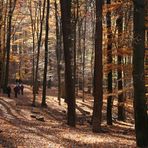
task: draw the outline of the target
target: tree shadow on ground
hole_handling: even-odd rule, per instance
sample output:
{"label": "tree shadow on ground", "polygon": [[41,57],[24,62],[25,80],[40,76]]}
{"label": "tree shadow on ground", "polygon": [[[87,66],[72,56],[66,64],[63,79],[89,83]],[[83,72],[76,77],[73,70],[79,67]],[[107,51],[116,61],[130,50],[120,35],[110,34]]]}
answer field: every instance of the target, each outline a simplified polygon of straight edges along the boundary
{"label": "tree shadow on ground", "polygon": [[5,148],[17,148],[16,143],[15,145],[15,140],[13,138],[9,138],[2,135],[4,134],[0,133],[0,147]]}
{"label": "tree shadow on ground", "polygon": [[[59,109],[53,107],[52,104],[48,104],[47,108],[41,108],[39,103],[37,103],[37,107],[40,111],[41,115],[45,116],[45,122],[37,121],[32,119],[32,120],[27,119],[26,117],[21,114],[21,109],[26,109],[31,114],[32,107],[30,105],[31,99],[28,99],[30,96],[28,92],[25,96],[20,97],[16,99],[11,99],[16,103],[12,104],[2,99],[1,98],[0,103],[5,109],[6,113],[12,117],[10,119],[6,116],[3,117],[3,121],[4,120],[8,122],[12,125],[18,128],[22,133],[33,134],[37,136],[41,137],[47,140],[55,143],[60,144],[66,147],[68,145],[74,144],[74,146],[79,147],[94,146],[103,146],[104,148],[104,143],[98,143],[98,145],[91,144],[83,142],[83,143],[72,139],[63,137],[63,133],[65,129],[69,129],[70,132],[76,132],[82,134],[91,134],[91,125],[85,123],[84,126],[77,125],[79,126],[75,128],[71,128],[66,125],[65,126],[66,120],[66,113]],[[104,127],[102,128],[106,129],[108,136],[109,134],[113,137],[119,137],[119,133],[121,139],[134,140],[134,139],[125,136],[122,132],[123,131],[127,129],[123,127],[118,127],[118,129],[110,130],[112,129],[108,127]],[[77,109],[82,113],[82,115],[86,113],[84,109],[78,106],[77,105]],[[107,148],[113,143],[107,143],[105,144]],[[51,124],[49,120],[53,120],[57,122],[56,124],[51,122]],[[62,138],[62,143],[58,140]],[[4,137],[3,139],[5,140],[5,137],[1,134],[0,135]],[[94,135],[100,135],[98,134],[93,134]],[[129,131],[127,131],[128,135]],[[11,144],[11,140],[10,138],[10,142]],[[12,138],[12,142],[13,144],[13,140]],[[3,116],[3,114],[0,115]],[[122,143],[121,146],[123,146]]]}
{"label": "tree shadow on ground", "polygon": [[[113,140],[113,142],[109,142],[109,141],[104,143],[104,142],[89,143],[83,142],[78,141],[65,138],[62,139],[68,143],[70,144],[66,145],[65,146],[73,148],[128,148],[131,146],[127,144],[128,145],[123,144],[119,144],[114,142]],[[132,147],[134,148],[134,146]]]}

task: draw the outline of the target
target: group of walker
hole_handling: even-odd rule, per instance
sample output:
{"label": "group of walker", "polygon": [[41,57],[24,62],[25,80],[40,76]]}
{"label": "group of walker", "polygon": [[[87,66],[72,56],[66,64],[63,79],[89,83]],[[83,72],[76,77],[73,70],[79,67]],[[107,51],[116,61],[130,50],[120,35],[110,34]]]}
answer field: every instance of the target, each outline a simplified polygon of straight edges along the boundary
{"label": "group of walker", "polygon": [[[13,88],[15,96],[16,99],[19,94],[23,95],[24,93],[24,88],[23,84],[21,80],[16,80],[16,84],[14,88]],[[10,99],[11,91],[11,87],[9,86],[7,86],[7,94]]]}

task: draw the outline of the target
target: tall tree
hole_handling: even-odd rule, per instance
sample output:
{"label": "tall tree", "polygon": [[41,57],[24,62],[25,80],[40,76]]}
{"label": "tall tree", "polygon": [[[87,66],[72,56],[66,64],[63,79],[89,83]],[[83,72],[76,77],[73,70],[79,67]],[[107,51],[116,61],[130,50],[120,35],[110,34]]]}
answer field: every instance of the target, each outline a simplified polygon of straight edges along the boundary
{"label": "tall tree", "polygon": [[137,146],[140,147],[148,147],[148,119],[146,107],[145,87],[144,74],[144,59],[145,41],[145,36],[144,25],[145,21],[144,18],[145,14],[144,10],[145,6],[145,0],[134,0],[134,16],[133,20],[134,24],[134,34],[133,49],[134,47],[133,54],[133,73],[134,91],[134,108],[135,122],[136,138]]}
{"label": "tall tree", "polygon": [[[121,51],[122,46],[121,41],[122,41],[123,25],[123,18],[122,14],[123,16],[122,12],[118,18],[117,18],[116,22],[118,33],[118,50],[117,48],[118,55],[117,60],[118,58],[118,91],[122,91],[123,87],[122,76],[122,65],[121,67],[123,57],[121,55],[119,52],[120,49]],[[123,92],[121,92],[118,96],[118,120],[125,121],[125,97],[123,96]]]}
{"label": "tall tree", "polygon": [[[45,14],[45,8],[46,0],[44,0],[43,3],[42,17],[40,13],[40,16],[41,20],[40,25],[40,30],[39,37],[37,36],[38,37],[37,50],[37,59],[35,72],[34,83],[33,99],[32,105],[35,106],[36,96],[37,87],[38,83],[38,71],[39,63],[40,49],[42,37],[43,27],[42,29],[43,26]],[[39,1],[39,5],[41,8],[41,1]]]}
{"label": "tall tree", "polygon": [[5,48],[6,52],[6,66],[5,70],[4,85],[4,93],[8,84],[9,74],[9,69],[10,55],[10,49],[11,35],[12,25],[12,21],[13,13],[15,9],[16,3],[17,0],[9,0],[9,7],[8,14],[7,23],[8,21],[7,28],[7,35],[6,46],[6,50]]}
{"label": "tall tree", "polygon": [[[35,30],[36,32],[35,27],[36,29],[35,24],[35,20],[33,20],[33,15],[32,6],[33,8],[32,3],[32,1],[30,0],[29,3],[29,8],[30,14],[31,24],[32,38],[32,53],[33,51],[32,60],[32,66],[33,64],[32,71],[32,79],[33,93],[34,95],[34,78],[35,74],[34,76],[35,69],[34,71],[35,67],[35,57],[34,59],[35,55],[34,57],[35,51]],[[37,11],[35,8],[35,15],[36,13],[36,11]],[[35,17],[36,20],[36,15],[34,17]]]}
{"label": "tall tree", "polygon": [[[107,46],[107,64],[112,64],[112,37],[111,22],[111,11],[108,10],[106,15],[107,27],[107,37],[108,41]],[[111,95],[109,95],[107,99],[107,123],[108,125],[112,125],[112,108],[113,100]],[[108,76],[108,93],[111,94],[112,92],[112,69],[109,69]],[[107,0],[107,4],[110,5],[111,5],[111,0]]]}
{"label": "tall tree", "polygon": [[61,26],[60,28],[61,24],[60,26],[61,22],[59,18],[58,11],[58,9],[57,0],[55,0],[55,4],[54,2],[55,6],[55,11],[56,25],[56,50],[57,64],[57,68],[58,82],[58,94],[59,106],[61,103],[61,68],[60,64],[61,58]]}
{"label": "tall tree", "polygon": [[[2,66],[3,62],[2,64],[2,57],[3,53],[2,50],[3,52],[2,43],[2,30],[3,18],[3,14],[2,16],[3,12],[3,1],[0,1],[0,79],[1,81],[2,71]],[[1,89],[1,85],[0,83],[0,87]]]}
{"label": "tall tree", "polygon": [[68,107],[67,113],[68,121],[68,125],[73,126],[75,126],[76,121],[75,120],[76,113],[75,112],[75,100],[74,77],[72,68],[73,66],[72,62],[73,62],[72,48],[73,46],[72,31],[71,6],[71,0],[60,0],[61,10],[62,27],[63,35],[64,52],[65,62],[65,84],[66,100]]}
{"label": "tall tree", "polygon": [[[84,21],[83,34],[83,56],[82,54],[83,64],[82,70],[83,72],[82,73],[83,77],[82,75],[83,80],[82,84],[83,88],[83,95],[82,99],[83,103],[85,99],[85,89],[84,91],[85,87],[85,65],[86,61],[85,63],[86,59],[85,60],[86,56],[85,58],[86,54],[86,31],[87,23],[86,25],[87,22],[86,17],[85,15]],[[87,3],[86,1],[85,12],[86,14],[87,12]]]}
{"label": "tall tree", "polygon": [[73,2],[74,4],[73,8],[74,6],[73,11],[73,23],[74,21],[73,26],[73,36],[74,40],[73,45],[74,43],[73,47],[74,45],[74,79],[75,85],[77,83],[77,79],[76,75],[77,71],[77,25],[79,17],[79,4],[78,0],[74,0]]}
{"label": "tall tree", "polygon": [[100,132],[101,130],[101,123],[102,113],[103,95],[103,82],[102,84],[103,78],[103,74],[102,57],[102,24],[102,10],[103,0],[96,0],[96,26],[95,43],[95,55],[94,72],[94,100],[92,124],[92,128],[93,132]]}
{"label": "tall tree", "polygon": [[3,64],[1,66],[1,77],[0,82],[1,84],[0,85],[3,86],[4,86],[4,82],[5,72],[5,67],[6,69],[5,65],[6,49],[5,51],[6,44],[5,46],[6,41],[6,37],[5,36],[7,35],[5,35],[7,27],[7,19],[8,5],[8,0],[5,1],[7,2],[3,3],[3,10],[4,8],[3,15],[3,27],[1,28],[1,32],[3,37],[1,43],[2,41],[2,62]]}
{"label": "tall tree", "polygon": [[46,13],[46,26],[45,41],[45,53],[44,57],[45,55],[44,68],[44,72],[43,81],[43,85],[42,100],[42,104],[43,108],[45,106],[47,106],[46,103],[46,88],[47,84],[46,86],[47,82],[47,75],[48,61],[48,41],[49,27],[49,16],[50,2],[51,1],[47,0],[47,5],[46,10],[47,8]]}

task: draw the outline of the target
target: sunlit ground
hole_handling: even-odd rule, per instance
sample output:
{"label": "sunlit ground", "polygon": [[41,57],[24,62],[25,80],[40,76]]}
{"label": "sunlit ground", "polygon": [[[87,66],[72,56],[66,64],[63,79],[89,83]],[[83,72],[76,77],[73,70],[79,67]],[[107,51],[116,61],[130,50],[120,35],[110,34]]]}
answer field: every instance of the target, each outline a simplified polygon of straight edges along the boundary
{"label": "sunlit ground", "polygon": [[[63,98],[61,101],[61,106],[58,105],[58,101],[56,96],[57,92],[56,88],[49,89],[47,95],[48,95],[47,100],[48,107],[44,109],[40,107],[41,97],[41,89],[37,98],[37,107],[35,108],[31,107],[32,97],[32,92],[30,86],[25,86],[25,96],[19,95],[17,100],[12,93],[11,98],[9,98],[5,95],[1,94],[0,101],[0,147],[7,147],[14,148],[12,147],[25,148],[69,148],[73,147],[80,148],[78,147],[91,148],[111,148],[135,148],[135,141],[133,119],[131,109],[132,105],[130,101],[129,101],[127,109],[127,122],[120,122],[116,119],[113,120],[114,122],[113,126],[107,126],[105,117],[106,111],[105,112],[106,105],[105,100],[104,104],[102,128],[106,132],[102,133],[95,134],[91,132],[91,126],[88,121],[90,121],[92,112],[92,104],[93,102],[89,95],[85,94],[85,102],[82,102],[82,98],[77,98],[77,124],[76,128],[71,128],[66,125],[66,105]],[[43,117],[44,121],[37,120],[38,117]],[[115,103],[114,116],[116,115],[116,101]]]}

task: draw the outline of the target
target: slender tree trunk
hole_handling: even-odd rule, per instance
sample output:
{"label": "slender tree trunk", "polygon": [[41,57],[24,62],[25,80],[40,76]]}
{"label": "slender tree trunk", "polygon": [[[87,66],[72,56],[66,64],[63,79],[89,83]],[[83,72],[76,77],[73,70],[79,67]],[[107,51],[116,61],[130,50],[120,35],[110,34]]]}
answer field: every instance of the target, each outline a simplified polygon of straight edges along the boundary
{"label": "slender tree trunk", "polygon": [[[123,96],[123,92],[119,94],[118,97],[118,120],[125,121],[125,104],[124,106],[125,102],[125,97]],[[123,87],[122,74],[122,65],[121,67],[122,61],[122,57],[118,51],[118,91],[122,91]],[[121,16],[119,16],[116,22],[117,23],[118,35],[118,45],[119,43],[118,48],[119,51],[122,46],[120,45],[121,43],[122,38],[123,24],[123,17]]]}
{"label": "slender tree trunk", "polygon": [[[3,53],[2,42],[2,37],[3,39],[2,34],[2,28],[3,14],[2,16],[3,12],[3,1],[0,1],[0,81],[2,77],[2,63],[3,65],[2,58]],[[0,90],[1,88],[1,82],[0,84]]]}
{"label": "slender tree trunk", "polygon": [[[32,45],[32,53],[33,51],[32,60],[32,65],[33,63],[32,72],[32,82],[33,90],[32,88],[33,92],[34,95],[34,79],[35,73],[34,75],[35,71],[35,20],[33,20],[32,7],[32,1],[30,0],[29,3],[30,16],[31,22],[32,37],[32,42],[33,40]],[[35,9],[35,13],[36,15],[36,11]],[[35,14],[35,18],[36,20],[36,16]]]}
{"label": "slender tree trunk", "polygon": [[[93,73],[94,65],[93,61],[94,63],[94,52],[96,51],[92,50],[91,55],[91,62],[90,60],[91,68],[91,78],[92,76],[91,82],[92,88],[91,86],[92,94],[95,92],[93,92],[94,90],[93,85],[94,87],[94,78],[92,77],[94,77]],[[92,14],[92,49],[96,48],[95,47],[95,21],[94,23],[95,17],[95,12],[93,9]]]}
{"label": "slender tree trunk", "polygon": [[78,85],[77,94],[78,94],[80,88],[81,91],[81,88],[80,84],[81,86],[80,82],[81,80],[80,79],[81,73],[80,75],[81,67],[80,69],[81,65],[80,62],[81,64],[81,59],[80,55],[82,54],[81,51],[82,49],[81,42],[82,30],[81,32],[82,24],[81,20],[79,20],[78,25],[78,45],[77,58],[77,63],[80,63],[78,64],[77,65],[77,70],[78,68],[77,73],[77,81]]}
{"label": "slender tree trunk", "polygon": [[[112,64],[112,38],[111,23],[111,13],[112,12],[108,11],[106,16],[107,22],[107,37],[108,41],[107,46],[107,64]],[[113,100],[112,95],[109,95],[107,99],[107,123],[108,125],[112,125],[112,110]],[[111,94],[112,92],[112,69],[110,69],[108,73],[108,93]],[[110,5],[111,5],[111,0],[107,0],[107,4]]]}
{"label": "slender tree trunk", "polygon": [[134,91],[134,106],[135,122],[136,138],[137,146],[140,147],[148,147],[148,119],[146,107],[145,87],[144,74],[144,56],[145,42],[144,19],[145,14],[144,11],[145,4],[144,1],[146,0],[134,0],[134,20],[133,18],[134,26],[134,36],[133,49],[134,47],[133,54],[133,73]]}
{"label": "slender tree trunk", "polygon": [[[82,83],[83,87],[83,95],[82,100],[84,103],[85,98],[84,100],[85,96],[85,89],[84,91],[85,87],[85,62],[86,48],[86,16],[84,20],[84,24],[83,37],[83,83],[82,81],[83,85]],[[87,6],[85,6],[86,8],[85,7],[86,10],[85,11],[87,12]],[[86,3],[86,5],[87,5],[87,4]]]}
{"label": "slender tree trunk", "polygon": [[101,123],[102,113],[103,95],[103,82],[102,84],[103,78],[103,73],[102,56],[102,9],[103,1],[101,0],[96,0],[96,26],[95,43],[95,55],[94,72],[94,100],[93,113],[92,130],[94,132],[100,132],[101,130]]}
{"label": "slender tree trunk", "polygon": [[50,2],[51,1],[47,0],[47,4],[46,17],[46,26],[45,41],[45,55],[44,70],[43,85],[42,100],[42,105],[41,103],[42,107],[43,107],[47,106],[46,101],[46,94],[47,80],[47,75],[48,61],[48,41],[49,27],[49,16]]}
{"label": "slender tree trunk", "polygon": [[3,35],[2,33],[3,37],[2,41],[3,45],[3,49],[2,52],[3,50],[2,57],[2,61],[3,65],[2,63],[2,69],[1,67],[2,70],[0,82],[2,87],[4,87],[4,80],[5,74],[5,70],[6,66],[5,68],[6,56],[6,50],[5,49],[6,45],[6,41],[5,34],[7,31],[6,32],[7,24],[7,14],[8,4],[8,0],[6,0],[6,7],[5,5],[6,9],[4,15],[4,26],[2,30]]}
{"label": "slender tree trunk", "polygon": [[[76,5],[77,5],[75,10],[75,6],[74,8],[74,29],[73,27],[74,31],[74,80],[76,88],[75,90],[79,91],[78,90],[78,85],[76,87],[76,83],[77,85],[78,83],[77,78],[78,80],[77,75],[77,25],[79,17],[79,2],[80,1],[76,0]],[[78,91],[77,93],[74,94],[77,95],[78,95]]]}
{"label": "slender tree trunk", "polygon": [[[77,50],[76,50],[77,48],[76,48],[76,43],[77,43],[77,20],[76,20],[76,17],[74,13],[74,82],[75,82],[75,84],[76,84],[76,72],[77,72],[77,69],[76,68],[77,68]],[[76,86],[76,85],[75,86]]]}
{"label": "slender tree trunk", "polygon": [[38,40],[37,55],[37,59],[35,72],[34,85],[34,90],[33,99],[32,106],[35,106],[36,96],[38,81],[38,71],[39,63],[40,49],[41,42],[42,36],[42,30],[43,32],[42,28],[44,19],[45,9],[46,0],[44,0],[43,5],[43,12],[40,24],[40,32]]}
{"label": "slender tree trunk", "polygon": [[6,69],[5,73],[4,86],[4,92],[5,94],[5,90],[8,84],[9,73],[9,69],[10,55],[10,47],[11,33],[11,22],[12,16],[13,15],[9,14],[11,16],[8,16],[8,23],[7,34],[6,49],[6,67],[5,71]]}
{"label": "slender tree trunk", "polygon": [[55,0],[55,11],[56,25],[56,50],[57,64],[57,68],[58,82],[58,97],[59,105],[61,105],[61,68],[60,64],[61,58],[61,51],[60,38],[60,34],[61,36],[60,31],[61,31],[60,28],[60,21],[58,17],[59,17],[58,14],[58,12],[57,1]]}
{"label": "slender tree trunk", "polygon": [[19,47],[19,72],[18,70],[19,75],[19,79],[21,79],[21,73],[22,69],[21,71],[22,67],[22,59],[21,61],[22,57],[22,48],[20,44]]}
{"label": "slender tree trunk", "polygon": [[72,61],[73,63],[72,57],[73,59],[72,53],[72,49],[73,45],[72,40],[72,32],[71,11],[71,0],[67,1],[68,0],[62,0],[60,1],[61,7],[61,11],[62,23],[63,39],[64,47],[65,65],[65,83],[66,97],[68,108],[67,113],[68,121],[68,125],[72,126],[74,127],[76,123],[75,118],[76,120],[75,105],[75,98],[74,85],[74,81],[72,67]]}
{"label": "slender tree trunk", "polygon": [[7,33],[6,48],[6,66],[5,70],[4,85],[4,93],[8,84],[9,74],[9,69],[10,55],[10,49],[11,35],[11,30],[12,22],[12,18],[16,3],[16,0],[14,0],[12,3],[12,0],[9,0],[9,6],[8,19],[7,17],[8,20]]}

